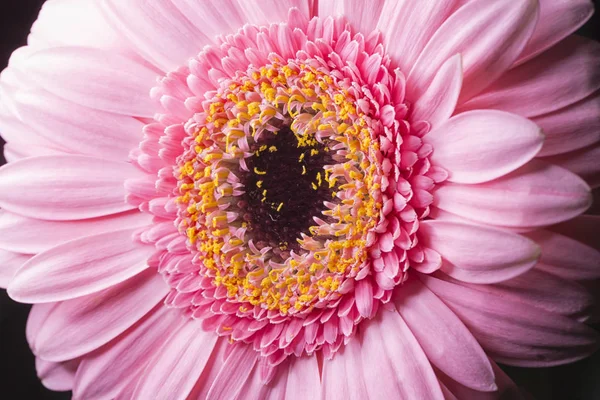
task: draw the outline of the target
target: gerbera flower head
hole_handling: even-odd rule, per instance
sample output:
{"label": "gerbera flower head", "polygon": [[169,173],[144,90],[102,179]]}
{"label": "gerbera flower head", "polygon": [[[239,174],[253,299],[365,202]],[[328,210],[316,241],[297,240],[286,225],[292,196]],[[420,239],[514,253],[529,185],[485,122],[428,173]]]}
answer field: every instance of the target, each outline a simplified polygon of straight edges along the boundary
{"label": "gerbera flower head", "polygon": [[[514,388],[494,362],[526,366],[556,365],[585,357],[597,348],[597,333],[584,324],[593,317],[593,297],[578,281],[599,278],[600,253],[586,235],[600,223],[596,217],[582,216],[591,203],[590,185],[598,185],[597,152],[600,83],[597,79],[599,44],[571,35],[592,13],[591,2],[455,0],[425,2],[363,1],[98,1],[72,2],[49,0],[33,28],[29,46],[16,51],[2,76],[0,122],[10,163],[0,170],[0,254],[6,260],[1,282],[16,301],[35,303],[28,324],[28,339],[37,359],[38,374],[50,389],[73,390],[74,398],[325,398],[475,398],[501,395]],[[100,34],[71,37],[82,23]]]}

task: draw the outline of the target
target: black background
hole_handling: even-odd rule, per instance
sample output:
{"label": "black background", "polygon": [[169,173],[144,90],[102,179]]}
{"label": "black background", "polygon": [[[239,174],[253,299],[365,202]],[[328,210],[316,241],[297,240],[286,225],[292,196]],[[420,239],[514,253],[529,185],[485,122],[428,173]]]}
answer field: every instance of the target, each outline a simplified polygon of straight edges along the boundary
{"label": "black background", "polygon": [[[42,386],[35,373],[34,358],[25,340],[25,325],[29,306],[11,301],[4,290],[0,290],[0,398],[9,400],[16,399],[50,400],[69,399],[71,393],[60,393],[49,391]],[[503,367],[506,372],[523,388],[536,398],[542,400],[596,400],[600,399],[600,351],[593,356],[572,365],[541,369],[531,369],[511,367]],[[26,43],[27,34],[44,0],[0,0],[0,72],[6,65],[9,57],[13,50]],[[600,40],[600,17],[596,14],[592,20],[581,29],[580,34]],[[597,10],[600,6],[600,0],[594,0]],[[0,154],[0,162],[4,163],[3,155]]]}

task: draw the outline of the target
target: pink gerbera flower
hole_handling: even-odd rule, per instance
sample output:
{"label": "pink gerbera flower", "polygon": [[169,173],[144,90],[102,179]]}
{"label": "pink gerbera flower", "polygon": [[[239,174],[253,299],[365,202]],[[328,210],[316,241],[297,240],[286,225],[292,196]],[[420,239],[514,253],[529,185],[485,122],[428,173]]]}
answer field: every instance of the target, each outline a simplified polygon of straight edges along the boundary
{"label": "pink gerbera flower", "polygon": [[594,316],[592,295],[579,282],[599,278],[598,217],[582,215],[591,204],[590,188],[599,185],[600,45],[571,34],[591,16],[590,1],[526,0],[365,1],[48,0],[32,30],[29,45],[16,51],[0,79],[0,122],[8,164],[0,169],[0,283],[14,300],[33,304],[26,332],[42,382],[53,390],[72,390],[75,399],[473,399],[498,397],[515,389],[493,360],[516,366],[551,366],[582,359],[597,349],[598,334],[586,325]]}

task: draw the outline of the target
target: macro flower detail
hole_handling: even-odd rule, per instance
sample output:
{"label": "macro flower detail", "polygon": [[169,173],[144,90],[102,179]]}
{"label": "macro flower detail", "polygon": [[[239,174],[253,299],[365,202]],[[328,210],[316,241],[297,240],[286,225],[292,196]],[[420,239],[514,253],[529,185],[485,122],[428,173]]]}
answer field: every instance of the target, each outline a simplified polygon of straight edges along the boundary
{"label": "macro flower detail", "polygon": [[[600,277],[598,244],[591,236],[600,220],[585,213],[592,203],[591,188],[597,187],[600,102],[600,45],[572,34],[594,11],[590,1],[521,0],[378,1],[176,1],[48,0],[32,30],[28,46],[17,50],[0,79],[0,127],[9,163],[0,169],[0,258],[0,283],[14,300],[34,304],[28,321],[27,335],[41,380],[52,390],[72,390],[74,398],[254,399],[481,398],[518,397],[518,389],[494,362],[520,366],[552,366],[583,359],[597,349],[598,333],[586,324],[596,319],[595,298],[584,284]],[[84,23],[94,35],[74,36]]]}

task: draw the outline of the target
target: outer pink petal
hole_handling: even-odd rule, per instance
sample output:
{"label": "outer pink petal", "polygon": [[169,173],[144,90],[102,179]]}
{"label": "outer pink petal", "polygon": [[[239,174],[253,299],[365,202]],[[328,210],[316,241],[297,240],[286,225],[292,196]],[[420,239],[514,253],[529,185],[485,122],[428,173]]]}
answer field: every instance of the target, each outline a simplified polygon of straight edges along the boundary
{"label": "outer pink petal", "polygon": [[412,121],[427,121],[433,129],[437,128],[447,120],[453,113],[455,109],[462,86],[462,60],[461,56],[457,54],[445,62],[435,76],[432,82],[422,96],[418,98],[414,105],[411,116]]}
{"label": "outer pink petal", "polygon": [[37,356],[50,361],[62,361],[76,358],[94,350],[105,344],[126,330],[141,318],[166,296],[168,288],[163,279],[153,270],[148,269],[140,274],[107,290],[80,298],[58,303],[50,312],[45,322],[40,325],[32,346]]}
{"label": "outer pink petal", "polygon": [[595,188],[600,187],[600,143],[595,144],[595,145],[571,152],[550,157],[544,158],[544,160],[551,162],[564,168],[578,175],[586,181],[590,187]]}
{"label": "outer pink petal", "polygon": [[[443,23],[452,13],[456,7],[457,0],[438,1],[434,0],[422,0],[418,2],[410,1],[386,1],[383,7],[377,28],[383,33],[388,54],[394,62],[404,73],[408,73],[429,41]],[[369,14],[372,6],[368,4],[367,10],[359,11],[354,7],[351,14]],[[451,56],[461,51],[456,51],[446,54],[446,58],[438,66]],[[372,30],[361,32],[367,36]]]}
{"label": "outer pink petal", "polygon": [[258,358],[258,353],[253,349],[251,345],[241,344],[233,344],[234,348],[230,350],[229,354],[214,380],[210,386],[210,389],[206,397],[208,399],[227,399],[234,398],[240,391],[250,375]]}
{"label": "outer pink petal", "polygon": [[[546,230],[539,230],[526,235],[534,240],[541,246],[542,254],[538,268],[565,279],[576,280],[596,279],[600,278],[600,252],[599,250],[562,234]],[[592,232],[587,233],[597,237],[599,231]]]}
{"label": "outer pink petal", "polygon": [[600,142],[600,91],[581,101],[570,106],[545,115],[533,118],[533,121],[541,127],[546,137],[543,148],[537,156],[547,156],[561,154],[580,149],[596,143]]}
{"label": "outer pink petal", "polygon": [[458,53],[463,55],[463,70],[464,76],[461,102],[466,100],[477,94],[503,74],[518,57],[531,35],[535,26],[538,14],[537,0],[517,0],[508,2],[504,0],[473,0],[461,8],[446,20],[433,36],[414,65],[407,79],[407,94],[419,95],[425,90],[443,63],[452,56]]}
{"label": "outer pink petal", "polygon": [[333,17],[340,16],[344,16],[355,30],[363,35],[368,36],[371,32],[375,31],[379,20],[382,15],[382,10],[391,4],[383,0],[343,0],[341,1],[322,1],[318,2],[318,16],[322,18],[331,16]]}
{"label": "outer pink petal", "polygon": [[370,398],[381,399],[401,398],[412,399],[444,399],[437,379],[429,362],[419,343],[402,318],[392,306],[380,310],[376,318],[372,320],[364,322],[365,326],[361,333],[361,359],[353,361],[362,364],[364,383]]}
{"label": "outer pink petal", "polygon": [[[339,350],[332,359],[323,361],[322,382],[322,393],[321,398],[325,400],[340,398],[350,400],[360,400],[369,398],[369,393],[366,385],[364,381],[364,375],[361,364],[358,360],[362,359],[361,351],[362,343],[360,337],[355,337],[343,346]],[[348,379],[349,375],[353,379]]]}
{"label": "outer pink petal", "polygon": [[147,261],[150,255],[156,251],[154,246],[141,244],[133,239],[134,229],[127,229],[118,231],[104,233],[67,242],[37,255],[32,258],[21,267],[14,276],[8,288],[9,295],[16,301],[27,303],[40,303],[62,301],[95,293],[120,283],[148,268]]}
{"label": "outer pink petal", "polygon": [[473,289],[493,294],[509,300],[530,305],[550,312],[568,316],[575,319],[584,320],[590,315],[593,307],[593,297],[584,287],[574,282],[562,279],[544,271],[537,267],[510,280],[491,285],[482,285],[464,284]]}
{"label": "outer pink petal", "polygon": [[43,147],[32,145],[26,145],[11,143],[6,143],[4,146],[4,152],[5,158],[8,163],[14,162],[24,158],[51,155],[63,155],[68,154],[67,152],[47,147]]}
{"label": "outer pink petal", "polygon": [[453,222],[429,220],[421,223],[419,230],[419,236],[421,243],[439,253],[443,257],[442,270],[451,276],[462,281],[477,283],[492,283],[506,280],[525,272],[535,265],[540,255],[540,248],[532,241],[520,235],[497,229]]}
{"label": "outer pink petal", "polygon": [[244,1],[238,2],[244,19],[250,23],[258,25],[266,25],[279,22],[287,22],[289,11],[292,8],[298,8],[300,12],[308,18],[312,17],[311,12],[311,0],[269,0],[265,1],[252,2]]}
{"label": "outer pink petal", "polygon": [[157,107],[149,95],[151,87],[155,84],[156,73],[142,65],[117,54],[89,48],[79,47],[57,47],[38,51],[27,57],[19,68],[35,82],[51,93],[66,100],[94,109],[130,116],[145,117],[153,117]]}
{"label": "outer pink petal", "polygon": [[170,1],[156,0],[130,0],[125,2],[117,0],[103,0],[100,4],[105,17],[111,26],[150,62],[165,72],[171,71],[184,64],[191,58],[197,55],[203,47],[211,42],[209,38],[200,31],[195,24],[183,15],[174,3]]}
{"label": "outer pink petal", "polygon": [[394,302],[398,311],[407,324],[414,335],[431,363],[453,379],[465,386],[480,391],[492,391],[496,390],[492,368],[484,352],[475,339],[454,313],[436,296],[417,280],[411,280],[403,285],[395,297]]}
{"label": "outer pink petal", "polygon": [[532,58],[550,47],[578,29],[591,17],[594,11],[594,6],[590,0],[540,0],[540,14],[539,21],[533,34],[529,42],[523,51],[517,63],[522,63]]}
{"label": "outer pink petal", "polygon": [[35,344],[36,337],[40,331],[41,326],[44,324],[51,312],[55,307],[58,303],[45,303],[41,304],[36,304],[31,307],[27,320],[25,333],[27,341],[34,355],[37,351]]}
{"label": "outer pink petal", "polygon": [[426,286],[442,299],[462,320],[478,340],[484,349],[497,361],[511,365],[534,367],[558,365],[575,361],[584,358],[596,350],[598,345],[598,334],[592,329],[583,324],[570,319],[523,303],[515,302],[505,298],[437,279],[428,275],[421,275],[420,278]]}
{"label": "outer pink petal", "polygon": [[[244,400],[250,397],[263,400],[286,400],[287,383],[289,367],[289,361],[277,366],[273,376],[268,383],[264,383],[261,376],[263,369],[261,363],[256,363],[247,381],[233,400]],[[307,397],[294,397],[300,399],[307,399]]]}
{"label": "outer pink petal", "polygon": [[77,370],[79,364],[79,360],[74,360],[58,363],[46,361],[37,357],[35,363],[38,377],[39,377],[45,387],[54,391],[67,391],[72,389],[75,373]]}
{"label": "outer pink petal", "polygon": [[11,282],[16,272],[31,256],[1,249],[0,250],[0,288],[7,288]]}
{"label": "outer pink petal", "polygon": [[170,309],[160,304],[155,309],[149,313],[137,323],[112,342],[85,357],[78,370],[73,390],[74,397],[83,399],[114,398],[120,393],[132,382],[137,382],[139,375],[157,352],[161,351],[165,343],[182,328],[184,324],[190,322],[188,318],[183,318],[179,310]]}
{"label": "outer pink petal", "polygon": [[28,92],[18,92],[15,97],[15,106],[20,120],[56,146],[63,148],[72,153],[78,153],[118,161],[127,161],[129,153],[133,148],[137,146],[142,138],[143,123],[133,118],[115,114],[99,111],[63,100],[46,92],[38,91]]}
{"label": "outer pink petal", "polygon": [[82,156],[68,156],[44,156],[25,159],[3,166],[0,170],[0,207],[15,213],[50,220],[69,220],[90,218],[108,215],[132,209],[131,205],[125,202],[124,182],[127,178],[139,176],[141,172],[132,165],[124,162],[117,162]]}
{"label": "outer pink petal", "polygon": [[442,167],[450,173],[448,180],[452,182],[465,183],[477,183],[486,182],[501,177],[523,165],[530,160],[538,153],[542,146],[544,138],[539,127],[527,119],[516,115],[494,110],[478,110],[460,114],[451,118],[443,124],[425,136],[424,140],[432,145],[434,149],[431,159],[432,163]]}
{"label": "outer pink petal", "polygon": [[562,168],[534,159],[529,164],[506,176],[491,182],[477,185],[465,185],[448,183],[440,186],[434,194],[434,205],[442,209],[468,219],[493,225],[513,227],[529,227],[549,225],[564,221],[583,213],[591,204],[592,200],[589,187],[581,178]]}
{"label": "outer pink petal", "polygon": [[310,399],[319,400],[320,398],[322,384],[319,371],[317,356],[312,357],[294,357],[290,362],[285,393],[285,400],[303,400]]}
{"label": "outer pink petal", "polygon": [[[68,241],[102,233],[120,230],[126,227],[133,228],[145,226],[151,223],[151,218],[148,214],[142,213],[137,210],[104,217],[73,221],[49,221],[29,218],[7,212],[0,212],[0,248],[3,249],[26,254],[35,254],[43,252]],[[35,236],[35,240],[30,239]]]}
{"label": "outer pink petal", "polygon": [[479,109],[497,109],[515,113],[527,117],[539,116],[573,104],[600,89],[600,44],[591,40],[575,36],[571,36],[548,51],[522,65],[511,70],[481,94],[460,107],[460,111]]}

